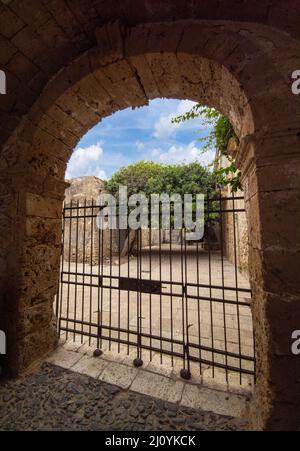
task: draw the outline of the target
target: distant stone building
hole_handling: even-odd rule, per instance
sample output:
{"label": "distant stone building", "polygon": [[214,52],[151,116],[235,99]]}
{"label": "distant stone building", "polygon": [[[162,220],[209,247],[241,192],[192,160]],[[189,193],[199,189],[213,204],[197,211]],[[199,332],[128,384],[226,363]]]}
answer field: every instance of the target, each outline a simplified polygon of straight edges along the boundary
{"label": "distant stone building", "polygon": [[[104,182],[96,177],[92,176],[86,176],[80,177],[67,181],[70,185],[65,192],[65,203],[66,211],[64,225],[64,259],[67,261],[97,265],[103,257],[107,259],[119,256],[124,257],[129,253],[135,252],[140,247],[144,248],[150,246],[150,234],[149,230],[143,230],[138,241],[135,230],[128,233],[128,230],[109,230],[99,231],[95,218],[99,212],[99,208],[92,207],[92,203],[99,206],[99,195],[105,192]],[[159,234],[158,230],[152,230],[151,235],[151,240],[152,246],[159,244]]]}
{"label": "distant stone building", "polygon": [[[99,263],[99,258],[106,258],[118,254],[118,241],[116,231],[105,230],[100,232],[95,220],[100,208],[92,208],[92,203],[99,206],[99,195],[105,192],[104,181],[92,176],[77,177],[69,181],[70,185],[65,192],[65,207],[72,207],[72,209],[66,210],[64,225],[65,234],[64,247],[64,260],[81,263],[83,262],[95,265]],[[68,218],[73,216],[73,220]]]}
{"label": "distant stone building", "polygon": [[104,181],[96,177],[92,176],[85,176],[83,177],[77,177],[67,181],[70,185],[65,192],[65,204],[80,202],[80,204],[84,204],[85,199],[91,201],[93,198],[96,203],[100,194],[101,193],[105,192]]}

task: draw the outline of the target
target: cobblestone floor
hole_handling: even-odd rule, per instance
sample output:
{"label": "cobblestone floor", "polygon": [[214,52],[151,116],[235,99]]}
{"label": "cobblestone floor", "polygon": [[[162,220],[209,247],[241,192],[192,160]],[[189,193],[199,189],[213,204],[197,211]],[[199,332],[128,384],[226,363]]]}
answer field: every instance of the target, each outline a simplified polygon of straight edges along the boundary
{"label": "cobblestone floor", "polygon": [[246,429],[246,424],[239,420],[206,412],[198,411],[180,406],[147,396],[124,390],[112,385],[45,363],[31,374],[16,381],[2,382],[0,386],[0,430],[79,430],[130,431],[184,431],[241,430]]}

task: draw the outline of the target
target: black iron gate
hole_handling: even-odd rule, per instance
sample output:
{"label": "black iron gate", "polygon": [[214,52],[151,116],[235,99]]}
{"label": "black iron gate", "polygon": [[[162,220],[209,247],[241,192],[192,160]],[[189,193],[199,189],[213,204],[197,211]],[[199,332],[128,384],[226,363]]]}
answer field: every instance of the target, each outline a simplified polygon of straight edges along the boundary
{"label": "black iron gate", "polygon": [[184,228],[177,230],[170,224],[169,229],[153,228],[135,230],[104,230],[98,227],[97,218],[101,208],[95,201],[73,202],[63,208],[63,234],[60,283],[57,297],[56,308],[60,335],[67,340],[76,340],[94,347],[96,355],[107,349],[132,355],[134,364],[141,367],[145,361],[155,360],[160,364],[165,362],[177,368],[183,378],[188,378],[196,371],[210,371],[213,378],[217,368],[225,373],[227,379],[232,374],[238,374],[241,383],[244,375],[255,376],[255,357],[251,310],[251,293],[247,276],[247,228],[243,198],[232,195],[228,197],[217,195],[205,198],[205,228],[204,237],[197,241],[186,240],[188,231]]}

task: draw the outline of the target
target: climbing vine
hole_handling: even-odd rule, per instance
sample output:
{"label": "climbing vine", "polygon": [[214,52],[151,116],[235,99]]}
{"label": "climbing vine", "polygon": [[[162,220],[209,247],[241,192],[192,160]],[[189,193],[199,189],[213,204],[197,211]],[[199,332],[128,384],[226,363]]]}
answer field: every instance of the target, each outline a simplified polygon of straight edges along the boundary
{"label": "climbing vine", "polygon": [[[204,124],[212,130],[204,137],[198,138],[198,140],[204,144],[201,150],[202,152],[217,149],[217,154],[214,163],[213,162],[215,176],[218,183],[225,186],[230,186],[233,192],[242,189],[241,182],[241,174],[236,165],[234,159],[228,154],[228,146],[230,139],[234,139],[238,143],[239,141],[229,120],[223,115],[213,108],[208,107],[200,104],[195,104],[191,110],[182,115],[176,117],[172,119],[172,123],[180,123],[202,117]],[[218,167],[218,163],[223,156],[227,157],[229,165],[225,167]]]}

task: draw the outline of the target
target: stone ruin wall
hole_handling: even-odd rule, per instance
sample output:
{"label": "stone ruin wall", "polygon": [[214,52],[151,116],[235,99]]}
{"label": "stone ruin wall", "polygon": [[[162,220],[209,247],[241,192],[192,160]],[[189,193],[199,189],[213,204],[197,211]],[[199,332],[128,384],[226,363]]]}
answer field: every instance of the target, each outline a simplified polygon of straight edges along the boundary
{"label": "stone ruin wall", "polygon": [[[84,209],[66,210],[66,217],[73,216],[79,216],[79,220],[75,219],[70,220],[66,218],[64,222],[64,260],[79,263],[86,263],[96,265],[99,261],[99,253],[101,258],[107,258],[111,255],[116,255],[118,251],[117,237],[114,231],[107,230],[103,231],[103,238],[96,225],[96,221],[90,217],[93,211],[93,215],[97,215],[99,209],[91,208],[92,204],[98,205],[98,199],[100,194],[105,192],[104,181],[92,176],[74,178],[69,181],[70,186],[66,189],[65,196],[65,206],[72,207],[82,206],[86,205],[88,208]],[[85,213],[86,218],[83,217]]]}
{"label": "stone ruin wall", "polygon": [[[137,248],[137,238],[135,233],[127,234],[126,230],[104,230],[100,234],[95,219],[88,217],[93,213],[95,217],[100,210],[92,207],[92,202],[97,206],[100,193],[105,193],[104,183],[101,179],[91,176],[75,178],[68,182],[70,186],[66,189],[65,196],[65,206],[79,207],[85,205],[89,208],[83,209],[67,210],[64,225],[64,260],[66,261],[96,265],[103,259],[109,259],[120,255],[123,257],[130,253],[134,252]],[[140,247],[144,248],[150,246],[150,234],[149,230],[142,230]],[[151,230],[151,244],[154,246],[159,244],[159,230]],[[73,216],[75,218],[71,221],[66,217]],[[85,212],[86,219],[82,218]],[[80,217],[79,219],[75,219],[76,215]],[[70,221],[72,224],[70,228]]]}

